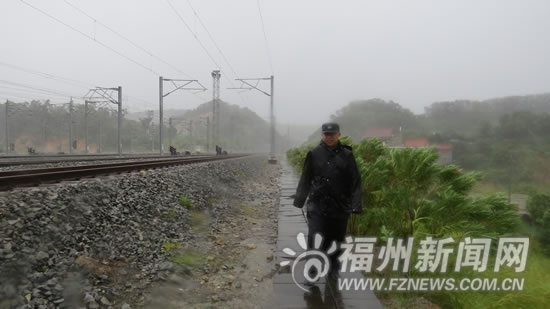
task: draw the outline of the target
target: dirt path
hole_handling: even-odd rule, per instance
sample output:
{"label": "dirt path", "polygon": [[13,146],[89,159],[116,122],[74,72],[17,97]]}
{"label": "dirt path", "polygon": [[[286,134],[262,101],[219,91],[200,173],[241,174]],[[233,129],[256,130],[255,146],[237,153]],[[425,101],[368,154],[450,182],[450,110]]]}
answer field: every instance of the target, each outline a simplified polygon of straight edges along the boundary
{"label": "dirt path", "polygon": [[191,217],[193,240],[184,247],[174,244],[166,244],[165,248],[172,254],[172,263],[168,262],[163,265],[168,271],[166,276],[149,291],[145,293],[144,308],[262,308],[273,292],[271,279],[275,268],[273,258],[276,249],[277,231],[277,210],[279,190],[280,165],[266,165],[265,169],[258,175],[247,180],[239,192],[220,192],[220,196],[211,202],[211,207],[206,210],[193,212]]}

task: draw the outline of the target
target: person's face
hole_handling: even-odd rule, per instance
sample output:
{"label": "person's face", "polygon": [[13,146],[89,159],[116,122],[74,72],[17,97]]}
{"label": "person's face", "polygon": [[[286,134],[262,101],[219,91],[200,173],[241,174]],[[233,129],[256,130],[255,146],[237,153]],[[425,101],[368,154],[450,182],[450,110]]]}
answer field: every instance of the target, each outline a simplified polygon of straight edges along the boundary
{"label": "person's face", "polygon": [[338,133],[322,133],[322,139],[325,144],[327,144],[327,146],[332,147],[336,146],[338,142],[340,136],[340,132],[336,132]]}

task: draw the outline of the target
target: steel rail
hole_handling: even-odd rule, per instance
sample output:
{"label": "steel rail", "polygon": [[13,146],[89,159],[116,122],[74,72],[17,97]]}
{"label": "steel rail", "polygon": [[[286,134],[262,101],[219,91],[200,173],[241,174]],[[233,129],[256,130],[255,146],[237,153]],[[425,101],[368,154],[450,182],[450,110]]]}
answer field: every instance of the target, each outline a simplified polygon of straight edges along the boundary
{"label": "steel rail", "polygon": [[214,156],[172,159],[168,160],[158,160],[131,162],[126,162],[95,165],[77,166],[37,169],[20,170],[0,172],[0,190],[4,191],[23,186],[35,186],[47,183],[52,183],[69,180],[79,180],[83,178],[108,175],[118,174],[136,171],[197,163],[216,161],[249,156],[249,154]]}
{"label": "steel rail", "polygon": [[122,156],[111,155],[103,157],[92,157],[80,156],[68,157],[68,159],[57,158],[48,160],[35,160],[42,158],[38,157],[35,159],[24,159],[20,161],[0,161],[0,167],[5,167],[23,165],[35,165],[57,163],[83,162],[94,161],[100,161],[129,160],[152,159],[160,159],[179,158],[202,157],[205,155],[186,155],[172,156],[168,155],[162,156],[156,154],[149,156]]}

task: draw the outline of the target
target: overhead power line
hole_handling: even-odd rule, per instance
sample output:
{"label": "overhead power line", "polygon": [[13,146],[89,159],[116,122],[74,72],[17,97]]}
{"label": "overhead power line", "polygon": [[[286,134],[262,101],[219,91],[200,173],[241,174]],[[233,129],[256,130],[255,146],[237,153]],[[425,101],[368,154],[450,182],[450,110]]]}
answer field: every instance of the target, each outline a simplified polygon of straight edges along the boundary
{"label": "overhead power line", "polygon": [[[203,50],[211,60],[221,73],[225,71],[221,67],[201,41],[196,34],[178,11],[170,0],[166,0],[171,9],[172,9],[179,19],[185,26],[199,44]],[[219,51],[225,59],[228,65],[233,72],[237,78],[238,76],[235,72],[231,67],[225,56],[221,51],[215,42],[212,36],[210,36],[211,39],[219,50]],[[232,86],[230,87],[235,87],[232,80],[228,78],[226,74],[222,74],[222,77]],[[188,3],[199,20],[200,20],[196,11],[192,7],[188,1]],[[243,98],[239,93],[239,96],[242,102],[245,103]],[[200,22],[208,33],[209,33],[204,24],[200,21]]]}
{"label": "overhead power line", "polygon": [[[52,74],[44,72],[23,67],[2,62],[0,62],[0,65],[16,70],[42,77],[42,78],[54,80],[67,84],[79,87],[81,89],[89,90],[91,88],[97,86],[91,83],[75,79]],[[124,95],[124,97],[128,98],[145,103],[149,105],[153,105],[153,103],[144,99],[128,95]],[[74,96],[74,98],[80,98],[80,96]],[[67,95],[62,96],[66,97]]]}
{"label": "overhead power line", "polygon": [[218,69],[221,69],[221,67],[216,61],[213,57],[208,50],[200,40],[196,34],[187,23],[185,20],[173,5],[171,1],[170,0],[166,0],[169,5],[173,11],[177,16],[179,19],[191,33],[195,39],[199,44],[203,50],[208,56]]}
{"label": "overhead power line", "polygon": [[84,10],[78,7],[69,1],[65,0],[65,3],[70,6],[74,9],[87,17],[93,21],[97,24],[103,27],[124,40],[136,48],[147,54],[151,57],[157,60],[170,67],[174,70],[190,78],[191,76],[172,64],[158,56],[153,53],[147,49],[136,43],[132,40],[123,35],[119,32],[115,30],[111,27],[103,23],[84,11]]}
{"label": "overhead power line", "polygon": [[260,5],[260,0],[257,0],[257,5],[261,23],[263,33],[266,47],[267,56],[268,56],[269,65],[270,67],[272,75],[274,71],[273,68],[272,59],[271,57],[269,45],[266,33],[265,28],[264,22]]}
{"label": "overhead power line", "polygon": [[70,94],[62,93],[54,90],[42,88],[39,88],[31,85],[14,82],[3,80],[0,79],[0,83],[2,83],[14,86],[26,88],[31,89],[33,90],[47,93],[57,95],[64,97],[78,97],[78,96]]}
{"label": "overhead power line", "polygon": [[28,95],[37,94],[42,96],[46,95],[54,97],[67,98],[67,96],[65,95],[49,93],[41,91],[35,90],[23,89],[15,87],[4,86],[0,85],[0,88],[5,89],[7,89],[21,92],[26,93],[30,94]]}
{"label": "overhead power line", "polygon": [[56,80],[62,82],[66,84],[75,85],[82,88],[89,88],[92,84],[85,82],[69,78],[59,76],[39,71],[18,66],[11,64],[0,62],[0,65],[16,70],[39,76],[48,79]]}
{"label": "overhead power line", "polygon": [[206,32],[216,48],[236,78],[240,77],[236,72],[219,46],[202,20],[194,8],[191,4],[189,0],[185,0],[193,12],[200,24]]}
{"label": "overhead power line", "polygon": [[159,73],[126,55],[110,46],[102,42],[80,30],[74,27],[52,15],[33,5],[29,3],[24,0],[19,0],[24,4],[30,7],[40,13],[44,15],[66,27],[98,44],[111,51],[142,68],[160,77]]}
{"label": "overhead power line", "polygon": [[[155,75],[160,77],[160,74],[154,70],[139,62],[126,55],[125,54],[102,42],[93,37],[54,16],[35,6],[31,4],[24,0],[19,0],[24,4],[60,24],[81,35],[88,39],[93,41],[112,52],[122,57],[138,66]],[[42,73],[42,75],[49,75],[50,77],[54,76],[54,75],[36,71],[37,72],[31,73],[34,70],[28,70],[27,68],[27,72],[33,74],[38,74]],[[151,103],[145,100],[134,97],[131,98],[151,104]],[[202,100],[205,99],[193,93],[192,94]],[[58,77],[58,80],[64,79],[69,80],[71,79],[62,78]],[[87,84],[87,88],[89,88],[90,83],[84,83]],[[20,67],[19,67],[20,70],[26,70]],[[16,69],[16,66],[11,67]]]}

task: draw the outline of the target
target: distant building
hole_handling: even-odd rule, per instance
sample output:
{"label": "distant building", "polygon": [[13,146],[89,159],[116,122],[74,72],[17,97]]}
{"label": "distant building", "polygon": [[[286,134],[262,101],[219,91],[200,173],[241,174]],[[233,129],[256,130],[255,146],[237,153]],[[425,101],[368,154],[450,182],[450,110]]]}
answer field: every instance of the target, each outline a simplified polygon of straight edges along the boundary
{"label": "distant building", "polygon": [[393,128],[389,127],[384,127],[382,128],[368,128],[365,133],[364,137],[367,138],[378,138],[382,140],[386,145],[391,146],[397,146],[401,145],[401,131],[394,135]]}
{"label": "distant building", "polygon": [[411,147],[415,148],[420,147],[428,147],[429,145],[429,144],[426,138],[415,138],[411,139],[408,139],[403,141],[403,146],[407,147]]}
{"label": "distant building", "polygon": [[439,154],[439,159],[438,157],[437,163],[442,164],[450,164],[452,161],[452,152],[453,148],[452,144],[438,144],[430,145],[426,138],[414,138],[410,139],[403,140],[403,147],[419,148],[422,147],[434,147]]}

